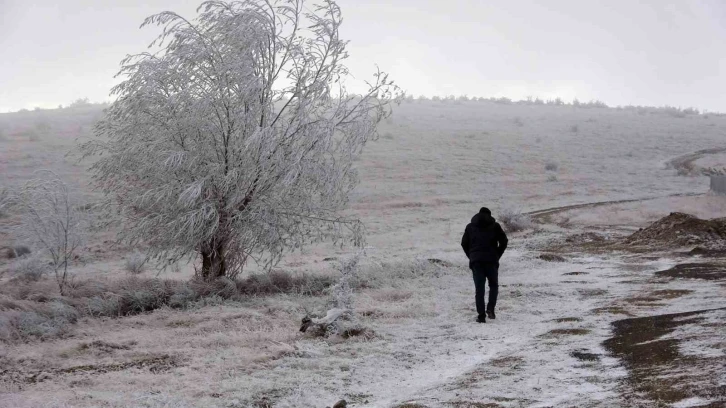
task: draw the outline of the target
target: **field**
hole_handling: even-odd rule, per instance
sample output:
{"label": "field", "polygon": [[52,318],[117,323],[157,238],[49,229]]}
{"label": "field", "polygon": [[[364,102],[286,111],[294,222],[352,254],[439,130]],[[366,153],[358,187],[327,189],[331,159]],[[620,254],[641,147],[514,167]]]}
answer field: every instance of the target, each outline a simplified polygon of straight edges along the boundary
{"label": "field", "polygon": [[[136,249],[114,242],[114,231],[98,231],[72,267],[76,297],[67,302],[82,311],[57,328],[51,320],[11,333],[7,316],[36,313],[60,302],[52,277],[24,283],[17,279],[18,260],[0,259],[0,406],[15,407],[328,407],[343,399],[349,407],[433,408],[438,407],[720,407],[726,405],[726,347],[723,336],[726,314],[726,255],[716,250],[690,251],[700,245],[625,245],[625,237],[676,211],[706,219],[726,217],[726,198],[708,193],[709,178],[695,175],[699,167],[726,166],[726,116],[714,115],[676,115],[648,110],[498,104],[486,101],[408,101],[395,108],[394,115],[379,126],[380,139],[368,144],[358,164],[360,184],[352,196],[349,212],[365,222],[368,244],[360,259],[353,288],[356,322],[363,330],[355,335],[313,336],[298,332],[302,317],[329,309],[332,285],[339,280],[341,265],[358,254],[354,248],[320,244],[289,254],[277,267],[269,288],[227,297],[220,288],[181,305],[132,309],[123,316],[89,312],[93,293],[139,294],[157,277],[181,286],[193,276],[194,264],[158,271],[151,264],[140,274],[129,276],[125,265]],[[91,206],[100,196],[89,188],[88,162],[77,162],[76,138],[87,139],[102,111],[96,105],[58,110],[0,114],[0,187],[15,187],[32,178],[34,170],[51,169],[68,182],[75,194]],[[531,215],[532,226],[510,235],[510,248],[501,261],[498,318],[483,325],[474,323],[473,280],[459,242],[468,220],[485,204],[496,218],[510,210]],[[0,247],[20,244],[6,228],[18,220],[9,213],[0,220]],[[265,286],[261,269],[252,263],[237,287]]]}

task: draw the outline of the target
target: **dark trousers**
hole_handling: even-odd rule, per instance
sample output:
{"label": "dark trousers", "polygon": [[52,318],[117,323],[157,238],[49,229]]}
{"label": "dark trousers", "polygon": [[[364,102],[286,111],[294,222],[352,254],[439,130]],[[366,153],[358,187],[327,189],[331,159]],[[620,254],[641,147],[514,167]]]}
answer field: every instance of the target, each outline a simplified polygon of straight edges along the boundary
{"label": "dark trousers", "polygon": [[[475,295],[477,312],[480,316],[484,316],[487,310],[494,311],[496,305],[498,293],[498,273],[499,263],[485,263],[475,262],[470,265],[472,270],[475,287]],[[485,307],[485,284],[487,279],[489,283],[489,296],[488,303]]]}

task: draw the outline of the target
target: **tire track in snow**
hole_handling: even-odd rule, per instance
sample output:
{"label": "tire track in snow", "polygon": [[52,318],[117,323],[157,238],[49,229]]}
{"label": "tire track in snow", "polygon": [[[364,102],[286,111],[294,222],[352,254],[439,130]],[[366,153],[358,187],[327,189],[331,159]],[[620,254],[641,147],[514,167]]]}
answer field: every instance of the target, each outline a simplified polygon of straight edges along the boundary
{"label": "tire track in snow", "polygon": [[726,152],[726,148],[713,148],[709,149],[705,149],[673,158],[666,163],[666,167],[676,169],[680,175],[695,175],[700,174],[701,169],[697,168],[693,163],[697,160],[707,155]]}
{"label": "tire track in snow", "polygon": [[589,203],[577,204],[565,206],[554,207],[546,209],[529,212],[525,214],[531,217],[533,220],[541,222],[545,217],[559,213],[577,209],[595,208],[603,206],[628,203],[648,201],[667,198],[678,197],[694,197],[704,195],[700,193],[684,193],[678,194],[631,199],[615,200]]}

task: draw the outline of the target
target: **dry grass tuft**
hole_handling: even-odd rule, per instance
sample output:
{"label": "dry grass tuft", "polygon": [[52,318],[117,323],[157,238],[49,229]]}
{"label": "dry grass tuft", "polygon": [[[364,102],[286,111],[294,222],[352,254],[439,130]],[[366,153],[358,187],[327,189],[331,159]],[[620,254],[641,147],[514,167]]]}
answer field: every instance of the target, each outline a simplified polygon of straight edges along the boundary
{"label": "dry grass tuft", "polygon": [[137,275],[143,273],[145,268],[145,265],[148,259],[147,257],[137,250],[132,253],[126,260],[125,264],[125,268],[128,273],[133,275]]}
{"label": "dry grass tuft", "polygon": [[336,282],[333,276],[322,275],[294,274],[284,271],[277,270],[264,274],[260,274],[252,275],[244,279],[237,282],[237,288],[241,294],[255,296],[285,293],[293,293],[314,296],[318,296],[322,294]]}
{"label": "dry grass tuft", "polygon": [[[290,293],[308,295],[319,295],[328,290],[335,281],[331,276],[295,275],[281,270],[267,274],[253,275],[239,282],[224,278],[209,282],[197,280],[185,281],[140,278],[135,276],[113,281],[74,281],[69,283],[65,296],[60,296],[52,283],[48,280],[16,279],[0,286],[0,342],[12,343],[64,337],[79,317],[120,317],[149,312],[164,307],[179,309],[195,308],[210,305],[217,305],[251,296]],[[347,336],[368,335],[352,331]],[[29,272],[23,276],[36,276]]]}
{"label": "dry grass tuft", "polygon": [[11,268],[11,273],[14,280],[18,280],[22,282],[36,282],[42,279],[44,275],[50,271],[48,263],[36,256],[23,256],[15,261]]}
{"label": "dry grass tuft", "polygon": [[528,214],[524,214],[520,211],[511,209],[507,209],[502,211],[499,215],[499,220],[504,228],[509,232],[517,232],[525,230],[532,227],[533,223],[531,218]]}

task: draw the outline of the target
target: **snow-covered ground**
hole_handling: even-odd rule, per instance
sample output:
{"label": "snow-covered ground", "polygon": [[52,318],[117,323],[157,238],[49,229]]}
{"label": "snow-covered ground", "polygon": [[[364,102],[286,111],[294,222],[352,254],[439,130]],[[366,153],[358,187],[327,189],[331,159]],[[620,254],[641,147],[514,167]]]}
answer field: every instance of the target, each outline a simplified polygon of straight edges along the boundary
{"label": "snow-covered ground", "polygon": [[[325,407],[345,398],[351,407],[628,407],[628,368],[602,345],[613,336],[611,323],[619,319],[725,307],[723,281],[655,279],[653,274],[683,261],[668,254],[564,254],[567,262],[545,262],[537,257],[550,242],[581,231],[629,231],[676,210],[704,217],[726,216],[724,198],[707,196],[708,178],[680,176],[666,164],[673,158],[699,150],[724,146],[726,118],[714,115],[679,118],[617,110],[543,106],[512,106],[478,102],[453,103],[415,102],[401,105],[391,120],[381,124],[379,141],[369,144],[359,163],[361,184],[352,198],[350,213],[360,216],[368,229],[368,246],[359,274],[377,277],[379,284],[356,293],[356,311],[363,324],[376,332],[374,337],[343,340],[309,338],[297,332],[302,315],[324,307],[326,299],[292,295],[262,297],[236,303],[222,302],[188,311],[165,309],[122,319],[83,319],[69,338],[28,344],[2,344],[0,362],[15,372],[33,373],[49,368],[91,367],[50,375],[40,383],[0,382],[0,406],[299,407]],[[0,187],[15,185],[29,178],[33,170],[48,166],[63,175],[92,203],[95,196],[87,187],[88,176],[67,152],[73,145],[73,138],[87,134],[98,111],[34,112],[0,115]],[[473,283],[459,243],[464,226],[481,205],[488,205],[496,215],[506,209],[533,211],[576,204],[647,198],[652,200],[575,209],[553,213],[548,224],[511,236],[511,249],[502,260],[498,319],[482,325],[474,322]],[[106,237],[95,241],[86,257],[90,261],[73,269],[78,278],[112,278],[123,274],[123,251],[111,248]],[[348,258],[355,250],[318,245],[288,256],[279,268],[327,274],[337,266],[324,257]],[[681,343],[682,355],[718,353],[718,327],[723,328],[724,314],[711,314],[703,336]],[[114,370],[113,364],[141,359],[169,361],[165,369],[151,370],[142,365]],[[687,407],[711,404],[716,397],[688,397],[672,405]],[[166,278],[187,278],[193,269],[189,265],[178,273],[164,272]],[[452,266],[431,264],[429,258],[442,259]]]}

